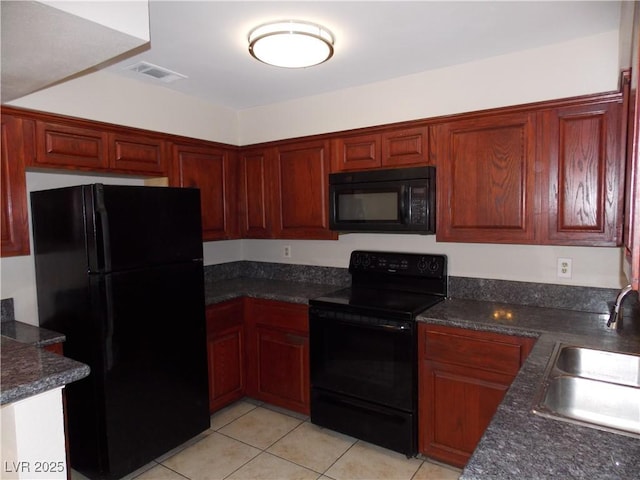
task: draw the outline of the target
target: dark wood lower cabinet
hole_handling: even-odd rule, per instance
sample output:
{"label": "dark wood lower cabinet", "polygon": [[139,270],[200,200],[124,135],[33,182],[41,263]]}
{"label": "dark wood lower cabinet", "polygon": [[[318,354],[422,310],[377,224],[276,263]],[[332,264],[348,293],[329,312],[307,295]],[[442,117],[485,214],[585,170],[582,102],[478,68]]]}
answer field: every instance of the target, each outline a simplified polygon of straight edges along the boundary
{"label": "dark wood lower cabinet", "polygon": [[309,400],[310,383],[309,376],[308,307],[304,305],[257,299],[247,299],[245,315],[247,327],[247,394],[257,399],[305,414],[310,413]]}
{"label": "dark wood lower cabinet", "polygon": [[246,395],[265,402],[309,415],[309,358],[307,305],[244,297],[208,306],[206,310],[210,405],[210,412],[218,410]]}
{"label": "dark wood lower cabinet", "polygon": [[210,411],[213,412],[243,397],[245,393],[245,359],[243,305],[243,299],[236,299],[206,307],[207,325],[207,346],[209,377],[209,401]]}
{"label": "dark wood lower cabinet", "polygon": [[471,331],[457,328],[420,324],[419,332],[419,450],[424,455],[458,467],[464,467],[488,425],[520,367],[533,347],[535,339],[484,332]]}

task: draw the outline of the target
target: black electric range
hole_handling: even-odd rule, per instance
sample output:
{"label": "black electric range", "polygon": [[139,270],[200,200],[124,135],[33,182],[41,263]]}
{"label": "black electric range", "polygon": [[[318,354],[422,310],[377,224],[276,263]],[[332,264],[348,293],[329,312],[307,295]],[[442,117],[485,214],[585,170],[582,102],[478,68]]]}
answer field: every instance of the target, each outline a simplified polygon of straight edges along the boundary
{"label": "black electric range", "polygon": [[349,268],[353,283],[350,287],[310,300],[311,422],[412,456],[417,452],[417,327],[414,321],[417,315],[446,298],[448,285],[447,258],[443,255],[388,252],[355,251],[351,254]]}

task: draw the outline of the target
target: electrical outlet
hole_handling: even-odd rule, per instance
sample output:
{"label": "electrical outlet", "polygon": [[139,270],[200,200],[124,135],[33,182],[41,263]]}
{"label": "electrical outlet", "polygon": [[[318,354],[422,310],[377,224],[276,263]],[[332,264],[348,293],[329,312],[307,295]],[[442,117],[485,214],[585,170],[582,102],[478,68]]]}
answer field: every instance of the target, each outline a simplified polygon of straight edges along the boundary
{"label": "electrical outlet", "polygon": [[283,250],[282,252],[283,258],[291,258],[292,256],[291,246],[289,245],[285,245],[284,247],[283,245]]}
{"label": "electrical outlet", "polygon": [[568,258],[557,258],[557,278],[572,278],[572,259]]}

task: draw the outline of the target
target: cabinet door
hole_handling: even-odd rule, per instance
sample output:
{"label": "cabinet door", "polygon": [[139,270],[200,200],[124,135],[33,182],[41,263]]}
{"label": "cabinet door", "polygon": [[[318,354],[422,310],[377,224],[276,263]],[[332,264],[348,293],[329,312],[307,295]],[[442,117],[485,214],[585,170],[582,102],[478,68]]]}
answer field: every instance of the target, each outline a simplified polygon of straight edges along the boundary
{"label": "cabinet door", "polygon": [[624,269],[628,280],[635,290],[639,290],[640,286],[640,96],[638,92],[638,85],[640,81],[640,8],[635,8],[635,14],[633,38],[632,57],[633,62],[629,88],[629,100],[627,120],[626,176],[625,189],[626,202],[625,207],[625,229],[624,238],[625,252]]}
{"label": "cabinet door", "polygon": [[437,168],[437,241],[508,243],[533,243],[534,238],[535,134],[535,113],[530,113],[516,114],[488,115],[477,118],[455,121],[434,126],[432,138],[433,151]]}
{"label": "cabinet door", "polygon": [[275,166],[274,186],[277,196],[274,223],[275,236],[279,238],[320,239],[334,239],[338,236],[329,230],[328,223],[328,177],[330,166],[329,148],[327,142],[320,141],[316,142],[304,142],[277,147]]}
{"label": "cabinet door", "polygon": [[428,127],[420,127],[394,130],[382,134],[382,166],[387,167],[417,165],[425,165],[429,162],[428,153]]}
{"label": "cabinet door", "polygon": [[27,201],[23,133],[23,119],[4,114],[1,117],[1,137],[0,141],[1,159],[1,172],[0,176],[1,188],[1,251],[2,257],[25,255],[29,255],[29,228],[27,214]]}
{"label": "cabinet door", "polygon": [[245,390],[245,357],[244,334],[243,305],[242,299],[235,299],[214,305],[208,306],[206,310],[207,326],[207,341],[209,384],[209,394],[210,412],[215,411],[244,396]]}
{"label": "cabinet door", "polygon": [[461,468],[466,464],[491,420],[511,383],[513,377],[493,372],[486,372],[423,360],[420,367],[421,371],[420,395],[421,399],[421,408],[420,412],[421,422],[428,425],[425,434],[421,436],[421,452],[427,456]]}
{"label": "cabinet door", "polygon": [[247,298],[245,305],[245,316],[247,340],[247,379],[246,391],[251,397],[309,415],[310,378],[309,369],[308,319],[308,307],[304,305],[257,299]]}
{"label": "cabinet door", "polygon": [[381,138],[380,134],[369,134],[338,138],[333,141],[333,171],[344,171],[370,169],[380,167],[381,163]]}
{"label": "cabinet door", "polygon": [[203,240],[214,240],[237,238],[236,193],[236,164],[228,150],[198,146],[174,145],[172,150],[173,174],[171,180],[171,185],[183,187],[194,187],[200,189],[201,197]]}
{"label": "cabinet door", "polygon": [[541,243],[598,246],[614,246],[622,244],[622,216],[624,185],[621,125],[622,106],[620,100],[605,103],[553,109],[542,113],[543,135],[540,151],[542,171],[541,188],[542,211],[548,215],[541,236]]}
{"label": "cabinet door", "polygon": [[258,364],[257,381],[257,394],[260,399],[279,406],[303,413],[309,414],[309,378],[308,374],[309,354],[308,337],[297,333],[283,331],[259,325],[256,329],[256,343]]}
{"label": "cabinet door", "polygon": [[167,175],[167,167],[165,147],[162,140],[154,138],[135,135],[128,135],[120,133],[114,134],[109,134],[110,155],[110,168],[122,171],[146,174],[154,174],[162,176]]}
{"label": "cabinet door", "polygon": [[241,181],[240,221],[241,237],[246,238],[268,238],[272,235],[271,216],[273,199],[272,198],[273,159],[272,150],[264,151],[247,151],[241,155],[240,175]]}
{"label": "cabinet door", "polygon": [[36,125],[36,153],[33,166],[48,166],[86,170],[103,170],[108,168],[107,142],[107,133],[101,130],[37,120]]}
{"label": "cabinet door", "polygon": [[422,454],[462,468],[467,462],[521,366],[533,347],[535,339],[468,330],[450,327],[420,324],[418,328],[419,374],[419,449]]}

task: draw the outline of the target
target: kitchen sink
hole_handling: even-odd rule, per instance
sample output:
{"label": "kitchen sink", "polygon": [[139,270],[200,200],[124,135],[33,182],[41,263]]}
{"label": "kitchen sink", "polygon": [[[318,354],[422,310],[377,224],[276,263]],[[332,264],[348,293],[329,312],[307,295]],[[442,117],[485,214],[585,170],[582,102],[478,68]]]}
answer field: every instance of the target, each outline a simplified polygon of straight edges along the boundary
{"label": "kitchen sink", "polygon": [[566,346],[560,349],[555,366],[559,369],[569,374],[581,377],[639,387],[640,383],[640,355],[634,355],[580,347]]}
{"label": "kitchen sink", "polygon": [[640,355],[613,352],[582,347],[558,344],[547,366],[543,383],[536,396],[533,412],[542,416],[636,437],[640,437]]}

